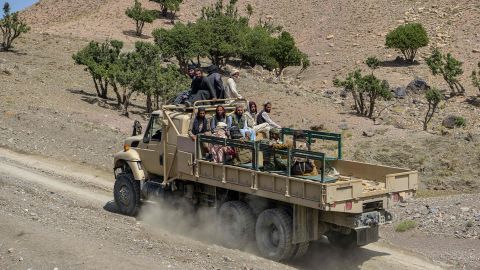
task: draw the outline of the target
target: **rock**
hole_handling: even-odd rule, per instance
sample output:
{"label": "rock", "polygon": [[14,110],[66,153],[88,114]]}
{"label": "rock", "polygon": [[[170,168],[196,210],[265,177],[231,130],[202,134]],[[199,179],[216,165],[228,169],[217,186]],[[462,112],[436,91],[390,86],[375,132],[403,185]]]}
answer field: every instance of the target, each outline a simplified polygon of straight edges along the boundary
{"label": "rock", "polygon": [[475,53],[480,53],[480,49],[473,49],[472,52]]}
{"label": "rock", "polygon": [[445,117],[442,122],[442,126],[446,127],[447,128],[452,129],[456,126],[456,122],[458,117],[454,115],[449,115]]}
{"label": "rock", "polygon": [[5,64],[7,61],[4,59],[0,58],[0,64]]}
{"label": "rock", "polygon": [[325,38],[328,40],[330,40],[334,38],[334,35],[329,35]]}
{"label": "rock", "polygon": [[462,207],[459,209],[463,212],[466,212],[470,211],[470,208],[468,207]]}
{"label": "rock", "polygon": [[342,130],[347,130],[348,128],[348,124],[344,123],[342,123],[337,126]]}
{"label": "rock", "polygon": [[234,260],[229,257],[225,256],[223,256],[223,260],[227,262],[233,262]]}
{"label": "rock", "polygon": [[376,134],[374,132],[370,131],[363,131],[362,135],[366,137],[372,137]]}
{"label": "rock", "polygon": [[407,94],[406,89],[407,88],[403,87],[399,86],[401,87],[396,87],[393,92],[394,92],[395,97],[398,98],[402,98],[402,99],[406,97]]}
{"label": "rock", "polygon": [[19,261],[23,261],[23,257],[19,257],[18,261],[19,259]]}
{"label": "rock", "polygon": [[12,253],[14,250],[14,248],[10,248],[6,251],[9,253]]}
{"label": "rock", "polygon": [[320,131],[325,130],[325,125],[323,124],[320,124],[312,126],[311,125],[310,129],[316,131]]}
{"label": "rock", "polygon": [[414,93],[423,93],[427,90],[431,88],[430,87],[426,81],[420,78],[416,78],[416,79],[412,81],[407,85],[406,89],[407,91],[411,91]]}

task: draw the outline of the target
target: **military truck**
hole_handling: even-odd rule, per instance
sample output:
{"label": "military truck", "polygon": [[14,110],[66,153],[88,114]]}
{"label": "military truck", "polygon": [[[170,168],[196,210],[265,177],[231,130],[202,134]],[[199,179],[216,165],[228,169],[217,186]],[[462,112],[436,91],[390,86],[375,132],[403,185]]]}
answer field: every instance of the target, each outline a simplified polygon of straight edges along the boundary
{"label": "military truck", "polygon": [[[144,134],[130,137],[125,141],[124,150],[114,155],[114,171],[115,177],[114,198],[120,212],[127,215],[134,215],[139,211],[142,201],[160,197],[167,201],[182,198],[196,207],[213,207],[217,213],[216,227],[224,245],[230,248],[241,249],[251,241],[255,241],[262,255],[274,261],[284,261],[300,257],[306,253],[310,243],[326,236],[331,244],[343,247],[361,246],[379,240],[379,225],[391,222],[393,216],[386,210],[393,205],[414,195],[418,187],[417,172],[405,169],[346,160],[342,158],[341,134],[305,130],[301,131],[308,145],[307,149],[296,148],[295,130],[286,128],[281,129],[283,140],[294,141],[289,148],[276,150],[262,140],[252,141],[225,139],[199,134],[194,140],[188,136],[189,126],[199,108],[205,108],[208,116],[214,114],[217,103],[222,103],[228,113],[233,112],[236,104],[245,100],[217,100],[213,105],[211,101],[198,101],[190,107],[179,105],[165,105],[158,111],[152,113]],[[212,162],[205,148],[208,144],[247,150],[251,153],[251,162],[244,164],[229,163],[227,157],[223,163]],[[292,161],[297,156],[313,162],[318,170],[318,175],[292,175],[291,170]],[[282,171],[267,170],[263,165],[262,157],[272,153],[284,157],[288,168]],[[311,145],[324,141],[334,142],[334,154],[326,154]]]}

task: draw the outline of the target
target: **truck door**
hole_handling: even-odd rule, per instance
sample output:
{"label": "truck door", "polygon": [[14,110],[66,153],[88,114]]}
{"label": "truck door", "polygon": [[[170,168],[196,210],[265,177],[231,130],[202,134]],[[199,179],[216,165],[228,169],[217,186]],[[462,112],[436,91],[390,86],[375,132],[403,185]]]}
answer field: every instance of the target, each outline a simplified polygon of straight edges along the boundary
{"label": "truck door", "polygon": [[159,175],[163,175],[163,139],[164,139],[162,127],[162,118],[158,115],[152,115],[148,125],[142,141],[138,146],[137,151],[139,151],[141,158],[141,162],[147,172],[152,173]]}

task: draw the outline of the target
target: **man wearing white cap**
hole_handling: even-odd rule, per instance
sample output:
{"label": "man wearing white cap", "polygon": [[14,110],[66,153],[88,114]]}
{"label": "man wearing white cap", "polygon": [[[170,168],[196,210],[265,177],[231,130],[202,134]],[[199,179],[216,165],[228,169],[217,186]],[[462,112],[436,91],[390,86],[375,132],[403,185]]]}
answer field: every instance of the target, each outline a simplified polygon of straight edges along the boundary
{"label": "man wearing white cap", "polygon": [[230,74],[230,76],[227,81],[227,84],[225,90],[225,98],[230,99],[243,99],[243,97],[238,93],[236,85],[236,79],[237,81],[239,77],[239,73],[240,73],[238,69],[233,69]]}

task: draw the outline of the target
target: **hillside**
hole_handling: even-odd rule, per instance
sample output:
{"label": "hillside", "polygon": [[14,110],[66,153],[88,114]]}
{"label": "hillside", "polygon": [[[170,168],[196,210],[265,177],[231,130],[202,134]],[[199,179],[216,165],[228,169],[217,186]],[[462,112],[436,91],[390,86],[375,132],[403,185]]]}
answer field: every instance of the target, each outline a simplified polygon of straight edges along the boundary
{"label": "hillside", "polygon": [[[283,0],[278,1],[240,0],[237,5],[242,12],[248,2],[254,6],[254,14],[250,22],[255,23],[260,18],[271,17],[275,24],[282,25],[295,36],[300,48],[310,55],[313,65],[303,76],[312,87],[327,87],[331,85],[332,76],[343,75],[357,66],[362,67],[362,62],[366,57],[376,55],[380,60],[393,61],[397,55],[396,51],[384,49],[385,36],[388,31],[403,23],[415,21],[424,24],[431,38],[430,47],[439,47],[443,50],[451,52],[461,60],[465,61],[466,78],[471,71],[475,63],[469,60],[480,59],[480,21],[478,17],[480,5],[477,1],[462,0],[453,2],[446,0],[430,0],[426,1],[382,0],[357,1],[351,0],[297,1],[293,7],[291,1]],[[113,38],[131,41],[137,40],[129,35],[134,25],[124,14],[125,10],[133,1],[89,0],[80,2],[64,0],[44,0],[28,10],[25,15],[37,31],[61,35],[99,39]],[[433,80],[424,64],[410,68],[384,68],[380,75],[386,77],[394,85],[406,85],[415,75]],[[178,15],[181,21],[193,21],[199,16],[201,7],[214,0],[185,0]],[[151,25],[146,25],[145,32],[148,36],[155,27],[170,27],[168,20],[158,19]],[[430,50],[424,47],[420,52],[419,63],[423,63],[422,58],[426,56]],[[142,1],[147,8],[157,8],[157,4],[149,1]],[[332,34],[333,38],[327,39]]]}

